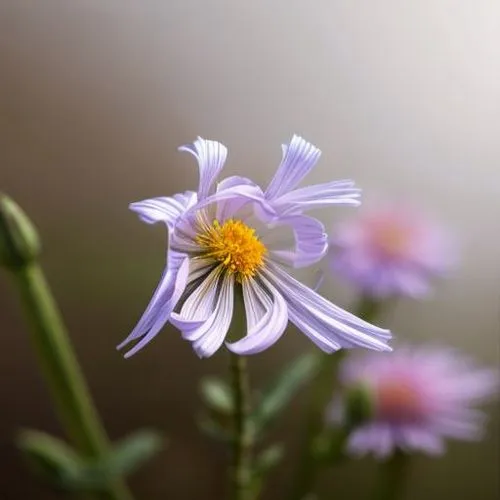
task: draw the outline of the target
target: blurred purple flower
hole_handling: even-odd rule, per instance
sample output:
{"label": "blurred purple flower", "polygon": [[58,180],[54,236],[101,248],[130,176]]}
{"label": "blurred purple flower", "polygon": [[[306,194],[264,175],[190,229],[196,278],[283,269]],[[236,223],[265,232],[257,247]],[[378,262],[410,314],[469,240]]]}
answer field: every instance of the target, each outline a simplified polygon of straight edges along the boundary
{"label": "blurred purple flower", "polygon": [[[221,143],[198,138],[195,143],[179,148],[193,155],[198,161],[200,176],[198,192],[189,191],[169,197],[147,199],[130,205],[145,223],[164,222],[168,230],[167,265],[160,282],[145,312],[132,332],[118,348],[135,341],[135,345],[125,356],[131,356],[154,338],[168,321],[178,328],[200,357],[208,357],[215,353],[224,342],[232,320],[235,289],[241,288],[246,311],[247,335],[226,347],[240,355],[257,353],[273,345],[281,336],[290,320],[324,351],[331,353],[343,347],[360,346],[377,350],[390,350],[387,344],[391,332],[374,326],[339,308],[289,275],[284,266],[305,267],[319,261],[327,251],[327,237],[323,225],[316,219],[304,215],[305,210],[338,204],[358,205],[359,191],[351,181],[338,181],[300,188],[296,187],[318,161],[320,154],[319,149],[295,135],[289,145],[284,145],[282,163],[265,191],[248,179],[236,176],[227,178],[215,184],[226,160],[227,150]],[[281,228],[291,235],[289,243],[272,244]]]}
{"label": "blurred purple flower", "polygon": [[367,294],[377,298],[385,298],[397,296],[422,297],[429,292],[431,279],[445,275],[452,268],[456,260],[456,249],[445,231],[429,220],[421,213],[408,207],[394,204],[373,207],[361,211],[355,218],[340,225],[331,239],[330,264],[332,271],[350,282]]}
{"label": "blurred purple flower", "polygon": [[362,455],[372,453],[379,458],[385,458],[394,452],[396,448],[407,451],[421,451],[428,454],[440,454],[444,452],[444,438],[453,438],[461,440],[480,440],[483,431],[485,415],[473,407],[497,394],[499,386],[499,375],[496,370],[480,368],[469,358],[450,348],[425,346],[399,348],[393,353],[372,353],[360,356],[353,355],[344,361],[340,369],[342,396],[333,402],[328,413],[329,418],[337,423],[345,418],[345,398],[349,391],[364,388],[371,401],[372,413],[370,418],[352,431],[347,444],[348,452],[353,455]]}

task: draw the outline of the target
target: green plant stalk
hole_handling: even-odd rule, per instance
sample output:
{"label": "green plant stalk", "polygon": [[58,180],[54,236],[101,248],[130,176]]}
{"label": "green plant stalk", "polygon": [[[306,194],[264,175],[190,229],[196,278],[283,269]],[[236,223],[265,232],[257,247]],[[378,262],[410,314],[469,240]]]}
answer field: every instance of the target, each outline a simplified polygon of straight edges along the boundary
{"label": "green plant stalk", "polygon": [[232,498],[235,500],[249,500],[252,496],[252,453],[253,439],[250,418],[250,401],[251,397],[247,365],[245,357],[230,353],[230,362],[231,378],[234,400],[233,427],[232,455],[231,474]]}
{"label": "green plant stalk", "polygon": [[[31,338],[57,410],[69,437],[83,456],[90,458],[103,458],[107,454],[110,444],[93,403],[84,378],[71,345],[59,312],[41,268],[35,261],[19,267],[13,271],[20,290],[24,307],[31,326]],[[107,490],[96,495],[101,499],[118,500],[131,500],[132,496],[124,482],[119,479],[111,481]]]}
{"label": "green plant stalk", "polygon": [[377,481],[374,491],[373,500],[396,500],[402,497],[404,490],[404,486],[409,473],[410,456],[398,450],[386,461],[379,465]]}
{"label": "green plant stalk", "polygon": [[[311,384],[311,399],[307,409],[304,437],[302,441],[298,467],[290,494],[290,500],[305,500],[312,491],[321,465],[315,455],[315,444],[320,437],[324,427],[324,416],[327,406],[333,395],[338,367],[345,355],[346,350],[341,350],[333,354],[316,353],[321,357],[321,365],[316,377]],[[381,304],[366,295],[361,295],[356,310],[356,315],[367,321],[371,321],[381,313]],[[344,443],[340,439],[339,444]]]}

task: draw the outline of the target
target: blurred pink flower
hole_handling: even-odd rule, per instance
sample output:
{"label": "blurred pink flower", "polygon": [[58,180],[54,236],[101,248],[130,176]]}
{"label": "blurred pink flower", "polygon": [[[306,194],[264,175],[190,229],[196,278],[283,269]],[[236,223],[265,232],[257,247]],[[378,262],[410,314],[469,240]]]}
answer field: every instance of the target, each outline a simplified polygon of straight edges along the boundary
{"label": "blurred pink flower", "polygon": [[444,438],[453,438],[461,440],[477,440],[481,438],[484,425],[485,415],[473,407],[497,394],[499,386],[499,375],[496,370],[480,368],[469,358],[450,348],[427,347],[402,347],[388,355],[384,353],[359,356],[352,355],[343,362],[340,369],[342,396],[333,403],[329,412],[329,418],[338,422],[345,418],[345,397],[350,391],[363,387],[369,396],[372,408],[371,417],[353,430],[348,440],[348,453],[355,455],[372,453],[379,458],[387,457],[397,448],[406,451],[422,451],[428,454],[441,454],[444,450]]}
{"label": "blurred pink flower", "polygon": [[446,274],[453,266],[456,260],[456,249],[445,231],[429,220],[416,210],[394,204],[362,209],[355,218],[340,225],[334,233],[330,243],[330,264],[333,272],[354,284],[365,293],[377,298],[384,298],[397,296],[422,297],[428,293],[432,279]]}

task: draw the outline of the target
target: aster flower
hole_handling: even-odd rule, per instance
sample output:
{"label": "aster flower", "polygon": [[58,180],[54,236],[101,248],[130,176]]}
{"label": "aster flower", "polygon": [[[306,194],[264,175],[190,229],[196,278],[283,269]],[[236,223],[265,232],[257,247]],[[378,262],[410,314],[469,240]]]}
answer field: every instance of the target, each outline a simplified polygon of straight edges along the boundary
{"label": "aster flower", "polygon": [[[232,352],[243,355],[258,353],[272,345],[281,337],[289,320],[293,323],[324,351],[330,353],[342,348],[359,346],[377,350],[390,350],[387,344],[391,332],[372,325],[341,309],[295,279],[287,272],[286,267],[304,267],[319,261],[327,251],[327,237],[323,225],[316,219],[303,214],[306,210],[337,204],[358,205],[359,190],[349,181],[340,181],[300,188],[296,187],[316,163],[320,155],[319,149],[295,135],[289,145],[283,146],[283,159],[274,177],[265,191],[247,178],[235,176],[216,182],[227,157],[227,149],[220,143],[199,138],[193,144],[179,148],[195,156],[199,166],[200,180],[197,192],[189,191],[169,197],[155,198],[133,203],[129,206],[146,223],[164,222],[168,229],[167,264],[159,284],[145,312],[132,332],[118,348],[137,341],[125,356],[131,356],[153,339],[167,322],[178,328],[200,357],[208,357],[215,353],[224,342],[232,320],[235,291],[241,289],[246,312],[247,332],[242,338],[226,345]],[[292,235],[290,244],[273,242],[282,230]]]}
{"label": "aster flower", "polygon": [[[427,346],[416,348],[409,347],[399,348],[389,355],[383,353],[354,356],[346,359],[340,367],[340,374],[343,396],[347,396],[349,391],[362,388],[369,396],[372,406],[372,416],[351,433],[347,444],[348,452],[353,455],[362,455],[372,453],[379,458],[385,458],[398,449],[406,451],[419,451],[434,455],[444,453],[444,438],[452,438],[460,440],[477,440],[481,438],[486,416],[474,407],[496,394],[499,380],[497,371],[478,367],[471,359],[449,348]],[[343,399],[334,401],[329,412],[329,418],[335,422],[343,420],[345,403]]]}
{"label": "aster flower", "polygon": [[331,240],[330,263],[333,272],[354,284],[366,294],[378,298],[385,298],[396,296],[422,297],[428,293],[432,279],[446,274],[453,266],[455,260],[455,250],[447,234],[415,209],[395,204],[387,204],[360,211],[357,217],[338,226]]}

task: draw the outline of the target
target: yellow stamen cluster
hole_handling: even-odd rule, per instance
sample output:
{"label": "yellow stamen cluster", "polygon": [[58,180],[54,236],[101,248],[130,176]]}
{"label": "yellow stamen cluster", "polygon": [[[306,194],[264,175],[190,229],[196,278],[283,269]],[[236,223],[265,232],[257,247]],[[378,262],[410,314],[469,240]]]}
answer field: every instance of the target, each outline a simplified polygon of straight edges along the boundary
{"label": "yellow stamen cluster", "polygon": [[214,220],[211,226],[204,228],[203,232],[197,236],[196,241],[204,250],[204,257],[208,257],[222,263],[228,272],[236,274],[236,280],[240,282],[244,279],[254,276],[257,270],[262,266],[267,249],[255,234],[255,230],[249,227],[240,220],[228,219],[221,225],[218,220]]}

